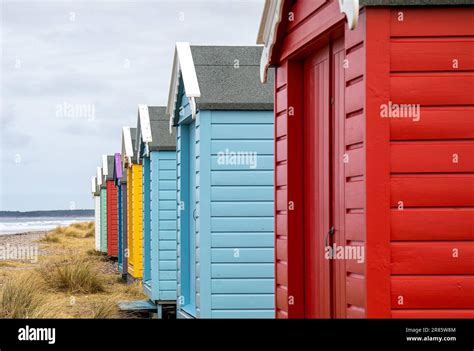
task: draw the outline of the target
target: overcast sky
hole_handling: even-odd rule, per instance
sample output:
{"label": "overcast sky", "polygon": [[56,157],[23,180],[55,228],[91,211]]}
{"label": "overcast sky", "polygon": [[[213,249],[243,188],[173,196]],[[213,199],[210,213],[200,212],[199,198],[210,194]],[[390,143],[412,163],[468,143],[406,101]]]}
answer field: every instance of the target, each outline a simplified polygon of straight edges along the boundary
{"label": "overcast sky", "polygon": [[220,45],[255,45],[264,0],[235,0],[189,1],[169,0],[141,1],[0,1],[1,63],[0,186],[0,210],[43,210],[93,207],[90,191],[90,179],[101,162],[101,155],[120,151],[122,125],[135,126],[138,104],[166,105],[175,41],[187,41],[193,44]]}

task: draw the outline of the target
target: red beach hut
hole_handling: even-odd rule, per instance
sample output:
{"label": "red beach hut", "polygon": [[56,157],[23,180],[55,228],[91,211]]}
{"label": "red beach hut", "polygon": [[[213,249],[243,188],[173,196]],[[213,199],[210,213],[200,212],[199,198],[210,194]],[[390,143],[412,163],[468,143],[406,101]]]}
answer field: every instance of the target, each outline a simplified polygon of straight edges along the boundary
{"label": "red beach hut", "polygon": [[275,273],[276,318],[474,318],[474,134],[474,1],[450,0],[419,1],[415,0],[352,0],[270,0],[265,3],[258,42],[264,46],[261,63],[261,77],[264,82],[268,65],[276,67],[275,90]]}
{"label": "red beach hut", "polygon": [[115,155],[107,155],[107,164],[108,172],[106,177],[107,205],[107,255],[111,257],[117,257],[118,253],[118,191],[114,179],[114,171]]}

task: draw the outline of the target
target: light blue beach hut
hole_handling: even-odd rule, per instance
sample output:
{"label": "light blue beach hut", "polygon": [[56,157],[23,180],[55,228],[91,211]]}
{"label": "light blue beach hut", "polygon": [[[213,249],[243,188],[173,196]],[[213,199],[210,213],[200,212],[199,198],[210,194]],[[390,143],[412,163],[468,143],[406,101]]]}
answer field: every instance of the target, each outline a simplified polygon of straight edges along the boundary
{"label": "light blue beach hut", "polygon": [[136,142],[134,151],[139,156],[143,166],[143,285],[144,291],[157,306],[157,313],[159,318],[168,318],[170,314],[175,314],[176,294],[176,276],[177,272],[176,251],[176,142],[175,134],[169,134],[169,119],[166,114],[166,107],[139,105]]}
{"label": "light blue beach hut", "polygon": [[177,43],[175,53],[167,111],[170,118],[170,125],[177,129],[177,145],[178,255],[178,297],[177,318],[274,318],[274,198],[273,187],[274,181],[273,84],[262,85],[259,81],[259,68],[261,53],[260,47],[191,46],[187,43]]}

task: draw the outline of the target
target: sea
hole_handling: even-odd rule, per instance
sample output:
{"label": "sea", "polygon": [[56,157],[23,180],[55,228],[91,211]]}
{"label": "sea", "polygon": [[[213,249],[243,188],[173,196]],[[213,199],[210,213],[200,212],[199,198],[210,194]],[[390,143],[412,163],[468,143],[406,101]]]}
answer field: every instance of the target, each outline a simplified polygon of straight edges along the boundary
{"label": "sea", "polygon": [[0,218],[0,235],[24,233],[28,232],[45,231],[52,230],[60,226],[67,226],[74,223],[83,222],[94,221],[94,217],[73,217],[69,216],[67,217],[4,217]]}

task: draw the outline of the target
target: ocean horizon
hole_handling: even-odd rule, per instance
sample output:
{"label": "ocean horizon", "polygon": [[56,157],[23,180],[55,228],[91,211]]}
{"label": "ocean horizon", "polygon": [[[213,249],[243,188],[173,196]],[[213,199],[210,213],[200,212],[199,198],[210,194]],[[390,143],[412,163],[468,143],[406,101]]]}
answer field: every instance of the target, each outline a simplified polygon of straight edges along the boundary
{"label": "ocean horizon", "polygon": [[67,226],[74,223],[83,222],[94,221],[94,217],[82,216],[73,217],[69,216],[58,216],[20,217],[15,217],[4,217],[0,218],[0,235],[18,234],[23,233],[43,231],[49,231],[61,226]]}

